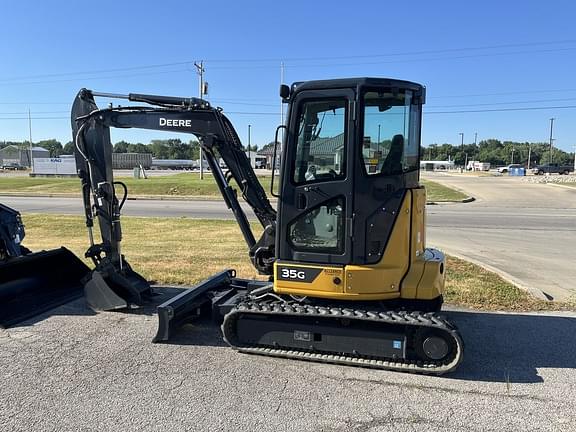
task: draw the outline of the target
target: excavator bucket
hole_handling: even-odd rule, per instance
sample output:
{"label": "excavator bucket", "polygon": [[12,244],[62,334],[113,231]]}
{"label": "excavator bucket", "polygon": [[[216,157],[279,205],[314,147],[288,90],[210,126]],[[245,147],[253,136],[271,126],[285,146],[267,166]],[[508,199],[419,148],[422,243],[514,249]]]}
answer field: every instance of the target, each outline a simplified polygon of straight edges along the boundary
{"label": "excavator bucket", "polygon": [[82,279],[88,275],[91,270],[79,258],[66,248],[62,247],[57,249],[32,253],[11,258],[0,262],[0,327],[9,327],[43,312],[83,296],[83,286]]}

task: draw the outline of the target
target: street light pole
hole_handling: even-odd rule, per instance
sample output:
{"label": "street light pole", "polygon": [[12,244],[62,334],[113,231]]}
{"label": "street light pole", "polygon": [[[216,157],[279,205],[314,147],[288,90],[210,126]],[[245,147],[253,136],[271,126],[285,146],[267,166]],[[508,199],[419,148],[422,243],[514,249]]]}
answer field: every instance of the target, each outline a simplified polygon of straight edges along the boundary
{"label": "street light pole", "polygon": [[251,148],[250,150],[251,142],[251,126],[249,123],[248,128],[248,157],[250,165],[252,165],[251,158]]}
{"label": "street light pole", "polygon": [[[199,76],[199,95],[200,99],[203,99],[204,87],[204,74],[205,70],[203,66],[203,62],[202,60],[199,64],[195,62],[194,65],[197,69],[197,72]],[[200,147],[199,155],[200,159],[200,177],[201,181],[204,177],[203,176],[203,149],[201,144]]]}
{"label": "street light pole", "polygon": [[[463,152],[464,137],[464,133],[459,133],[459,134],[461,137],[461,152]],[[464,168],[466,168],[467,161],[466,159],[465,163]],[[467,160],[467,155],[466,154],[466,158]]]}
{"label": "street light pole", "polygon": [[552,162],[552,157],[553,139],[553,124],[555,119],[551,117],[550,122],[550,141],[549,164],[553,163]]}
{"label": "street light pole", "polygon": [[29,127],[29,131],[30,151],[30,167],[32,172],[34,172],[33,152],[32,135],[31,115],[30,108],[28,113]]}

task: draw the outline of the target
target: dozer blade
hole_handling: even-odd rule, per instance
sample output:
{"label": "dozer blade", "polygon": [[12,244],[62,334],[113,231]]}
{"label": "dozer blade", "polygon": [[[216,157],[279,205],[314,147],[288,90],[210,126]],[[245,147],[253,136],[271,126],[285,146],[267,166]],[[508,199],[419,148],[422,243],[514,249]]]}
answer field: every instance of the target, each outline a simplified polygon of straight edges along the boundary
{"label": "dozer blade", "polygon": [[269,282],[237,278],[235,270],[229,269],[214,275],[194,286],[183,291],[157,307],[158,315],[158,331],[152,342],[167,342],[171,339],[181,326],[200,318],[209,318],[215,322],[221,322],[224,316],[228,313],[251,291],[269,285]]}
{"label": "dozer blade", "polygon": [[83,288],[82,279],[89,273],[90,269],[68,249],[62,248],[38,252],[10,259],[0,263],[0,326],[9,327],[43,312],[83,296]]}

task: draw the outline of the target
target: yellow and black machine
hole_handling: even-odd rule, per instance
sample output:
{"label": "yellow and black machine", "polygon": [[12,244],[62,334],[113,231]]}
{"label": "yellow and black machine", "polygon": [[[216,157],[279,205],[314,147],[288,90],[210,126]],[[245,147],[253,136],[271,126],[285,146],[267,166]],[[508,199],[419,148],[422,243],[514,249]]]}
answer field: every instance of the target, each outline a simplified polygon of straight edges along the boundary
{"label": "yellow and black machine", "polygon": [[[425,101],[425,88],[417,83],[383,78],[352,78],[302,82],[281,86],[280,95],[289,108],[286,124],[277,129],[275,144],[282,131],[281,148],[275,148],[271,164],[274,172],[280,159],[280,178],[272,178],[271,193],[279,199],[275,211],[255,174],[232,125],[221,110],[200,99],[136,94],[120,95],[81,90],[75,100],[71,115],[78,170],[83,186],[87,224],[92,242],[87,254],[96,266],[85,286],[86,297],[93,308],[106,310],[138,306],[155,290],[131,268],[120,251],[120,211],[127,189],[112,178],[109,127],[150,129],[193,133],[198,139],[226,203],[235,216],[248,247],[250,259],[260,273],[269,276],[268,282],[237,278],[234,270],[225,270],[158,306],[159,326],[154,342],[165,342],[186,322],[208,314],[222,323],[223,339],[240,352],[307,360],[440,375],[455,369],[462,359],[463,343],[455,326],[439,316],[445,280],[445,257],[440,251],[426,247],[425,214],[426,192],[419,182],[420,142],[422,107]],[[251,206],[264,231],[257,241],[230,181],[234,179],[245,201]],[[99,109],[93,99],[97,97],[122,98],[147,104]],[[103,243],[94,243],[93,218],[98,217]],[[225,173],[217,163],[220,156],[228,165]],[[125,195],[118,200],[115,186],[121,186]]]}

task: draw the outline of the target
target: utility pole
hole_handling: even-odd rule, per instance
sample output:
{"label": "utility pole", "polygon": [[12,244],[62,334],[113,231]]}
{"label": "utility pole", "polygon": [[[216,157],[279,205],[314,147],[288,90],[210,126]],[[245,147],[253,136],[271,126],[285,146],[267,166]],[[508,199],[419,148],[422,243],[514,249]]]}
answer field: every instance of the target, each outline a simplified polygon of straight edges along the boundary
{"label": "utility pole", "polygon": [[528,158],[527,163],[527,167],[526,167],[528,171],[530,169],[531,161],[531,143],[527,144],[529,145]]}
{"label": "utility pole", "polygon": [[248,157],[250,165],[252,166],[251,157],[251,126],[249,123],[248,128]]}
{"label": "utility pole", "polygon": [[[279,124],[283,125],[284,123],[284,105],[281,99],[280,102],[280,117],[281,123]],[[284,62],[281,62],[280,67],[280,85],[284,84]],[[282,131],[282,137],[283,135],[283,129]]]}
{"label": "utility pole", "polygon": [[34,171],[33,152],[32,135],[31,116],[30,107],[28,111],[29,128],[29,132],[30,150],[30,167],[33,173]]}
{"label": "utility pole", "polygon": [[[464,140],[464,133],[459,133],[459,134],[461,137],[461,152],[465,151],[464,150],[463,148]],[[466,154],[466,159],[465,163],[464,168],[466,168],[467,160],[467,156]]]}
{"label": "utility pole", "polygon": [[511,150],[511,164],[515,163],[514,162],[514,153],[515,149],[513,147]]}
{"label": "utility pole", "polygon": [[378,124],[378,129],[377,146],[377,150],[379,153],[380,149],[380,140],[381,126],[382,125]]}
{"label": "utility pole", "polygon": [[550,122],[550,141],[549,164],[553,163],[552,162],[552,157],[553,139],[553,124],[555,119],[551,117]]}
{"label": "utility pole", "polygon": [[[197,69],[197,72],[199,76],[199,95],[200,99],[203,99],[204,87],[204,73],[205,71],[202,60],[199,64],[194,61],[194,65]],[[199,153],[200,159],[200,179],[203,180],[203,149],[201,144],[200,147]]]}
{"label": "utility pole", "polygon": [[[281,62],[280,67],[280,85],[284,84],[284,72],[285,74],[284,66],[284,62]],[[280,154],[281,154],[284,141],[285,133],[285,129],[281,127],[280,146]],[[284,125],[284,104],[281,98],[280,100],[280,104],[281,108],[280,112],[281,116],[280,121],[281,119],[281,125]],[[276,161],[275,159],[272,163],[272,175],[274,176],[276,168]],[[273,144],[276,146],[276,143]],[[278,154],[277,157],[279,157]]]}

